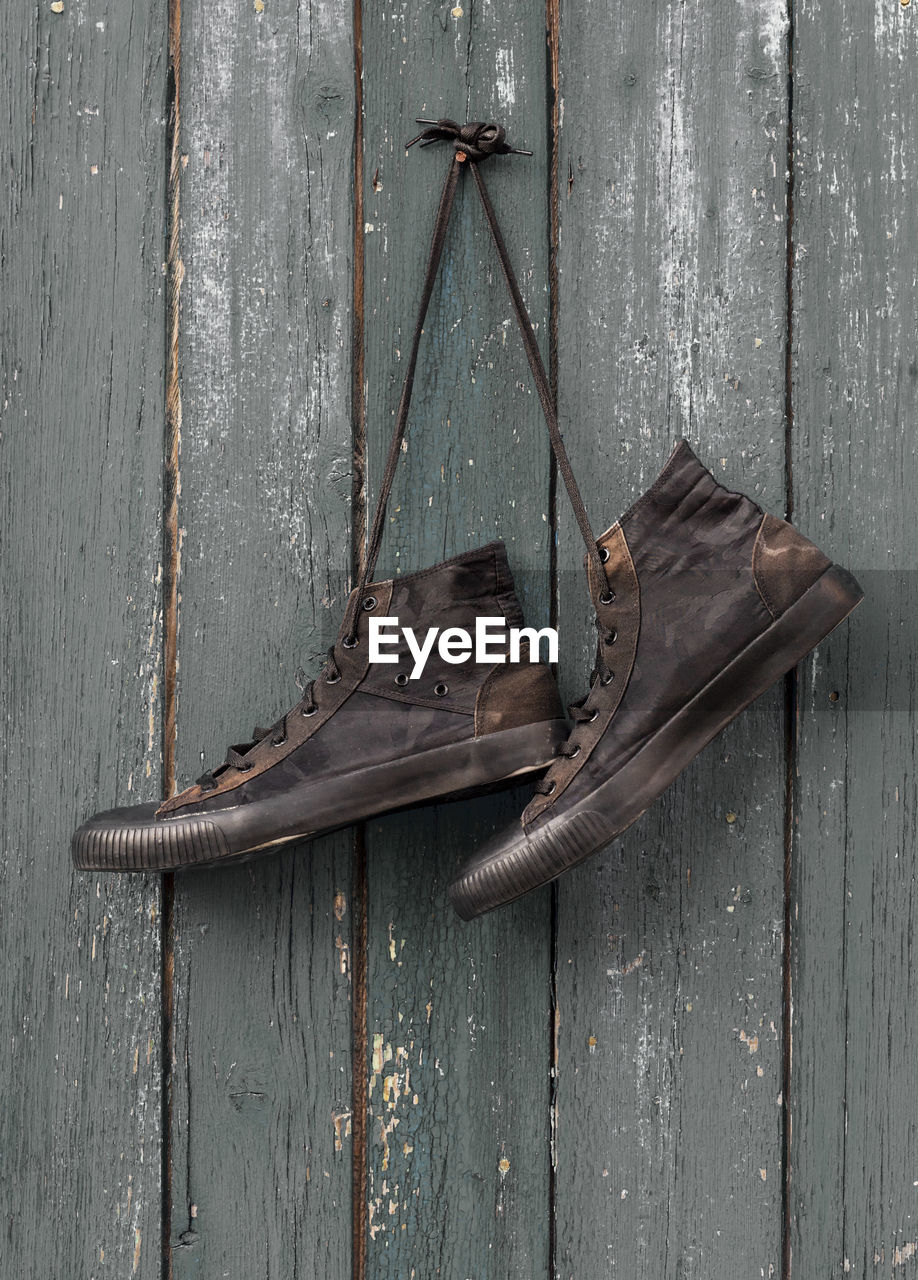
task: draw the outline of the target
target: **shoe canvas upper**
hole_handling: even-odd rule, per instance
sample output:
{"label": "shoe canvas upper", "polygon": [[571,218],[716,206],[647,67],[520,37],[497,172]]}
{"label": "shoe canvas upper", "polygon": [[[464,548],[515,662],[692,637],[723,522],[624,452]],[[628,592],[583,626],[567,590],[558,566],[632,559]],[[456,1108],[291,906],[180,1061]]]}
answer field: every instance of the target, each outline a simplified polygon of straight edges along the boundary
{"label": "shoe canvas upper", "polygon": [[[790,529],[784,522],[766,515],[754,501],[719,484],[683,440],[678,444],[656,482],[598,542],[609,551],[606,583],[589,583],[601,627],[611,628],[617,636],[604,655],[615,676],[607,685],[594,681],[583,709],[597,712],[597,719],[574,729],[566,751],[582,750],[552,766],[544,781],[551,793],[535,795],[521,819],[529,827],[588,796],[640,747],[756,636],[770,626],[774,616],[759,563],[763,522]],[[794,545],[800,548],[794,564],[806,563],[793,577],[793,591],[799,595],[830,562],[793,529]],[[598,602],[607,587],[615,598],[604,608]]]}
{"label": "shoe canvas upper", "polygon": [[[415,660],[400,629],[409,626],[418,634],[430,628],[460,627],[473,633],[477,617],[504,617],[508,628],[523,623],[504,544],[498,540],[419,572],[368,585],[357,614],[356,643],[347,644],[344,623],[334,646],[334,671],[319,676],[302,702],[284,716],[281,743],[272,734],[253,744],[243,744],[246,768],[223,767],[215,771],[213,788],[195,784],[161,805],[157,815],[199,812],[260,800],[309,780],[348,772],[472,737],[476,734],[476,703],[498,664],[476,662],[473,655],[461,665],[446,663],[434,647],[418,680],[409,679]],[[369,663],[369,622],[372,617],[398,618],[400,642],[386,649],[397,657],[397,663]],[[540,665],[544,709],[533,708],[534,719],[564,717],[549,668]]]}

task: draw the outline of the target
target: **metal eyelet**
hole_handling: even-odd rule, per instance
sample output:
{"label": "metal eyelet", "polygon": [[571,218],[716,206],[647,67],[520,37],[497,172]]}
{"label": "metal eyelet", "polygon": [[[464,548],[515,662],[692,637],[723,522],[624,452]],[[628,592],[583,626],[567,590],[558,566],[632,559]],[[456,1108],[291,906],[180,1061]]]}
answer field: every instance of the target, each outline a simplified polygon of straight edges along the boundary
{"label": "metal eyelet", "polygon": [[571,751],[564,753],[562,753],[566,759],[574,759],[580,754],[582,749],[580,745],[575,745]]}
{"label": "metal eyelet", "polygon": [[607,645],[611,645],[615,643],[617,639],[617,632],[613,627],[610,631],[605,638],[605,642]]}
{"label": "metal eyelet", "polygon": [[357,636],[348,636],[343,639],[343,647],[347,649],[353,649],[357,647],[359,640]]}
{"label": "metal eyelet", "polygon": [[394,678],[394,683],[401,688],[408,684],[409,677],[406,673],[400,672]]}
{"label": "metal eyelet", "polygon": [[606,563],[609,560],[610,554],[609,548],[603,547],[600,550],[600,559],[602,563]]}
{"label": "metal eyelet", "polygon": [[251,771],[254,766],[254,762],[250,762],[248,763],[237,767],[238,772],[245,773]]}
{"label": "metal eyelet", "polygon": [[333,677],[331,676],[325,676],[325,683],[329,685],[334,685],[341,681],[341,677],[340,672]]}
{"label": "metal eyelet", "polygon": [[218,785],[216,782],[214,782],[206,786],[200,786],[199,788],[202,794],[206,794],[216,790]]}
{"label": "metal eyelet", "polygon": [[601,594],[599,598],[600,605],[609,605],[613,603],[616,597],[614,592],[610,588],[609,590]]}
{"label": "metal eyelet", "polygon": [[449,688],[447,684],[440,682],[435,686],[434,691],[436,695],[441,697],[446,696],[449,692]]}
{"label": "metal eyelet", "polygon": [[287,742],[287,735],[285,734],[281,737],[272,737],[271,742],[272,746],[279,747]]}
{"label": "metal eyelet", "polygon": [[553,794],[557,787],[557,784],[553,779],[547,786],[543,794],[549,795]]}
{"label": "metal eyelet", "polygon": [[587,723],[592,723],[598,718],[599,712],[598,708],[594,708],[591,717]]}
{"label": "metal eyelet", "polygon": [[378,604],[376,597],[372,596],[369,596],[363,600],[363,609],[368,612],[374,609]]}
{"label": "metal eyelet", "polygon": [[600,683],[604,686],[609,685],[614,679],[614,672],[608,671],[601,676]]}
{"label": "metal eyelet", "polygon": [[301,709],[301,715],[304,717],[309,717],[313,716],[317,713],[318,709],[317,705],[313,703]]}

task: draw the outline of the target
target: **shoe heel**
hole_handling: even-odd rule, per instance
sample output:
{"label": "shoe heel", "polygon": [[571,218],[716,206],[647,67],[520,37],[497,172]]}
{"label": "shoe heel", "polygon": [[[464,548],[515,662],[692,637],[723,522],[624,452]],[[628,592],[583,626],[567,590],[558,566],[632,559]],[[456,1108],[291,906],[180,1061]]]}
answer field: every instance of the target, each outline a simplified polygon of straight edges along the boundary
{"label": "shoe heel", "polygon": [[850,572],[838,565],[831,565],[773,624],[766,636],[771,642],[770,666],[776,660],[787,671],[803,658],[845,620],[863,599],[864,594],[858,582]]}

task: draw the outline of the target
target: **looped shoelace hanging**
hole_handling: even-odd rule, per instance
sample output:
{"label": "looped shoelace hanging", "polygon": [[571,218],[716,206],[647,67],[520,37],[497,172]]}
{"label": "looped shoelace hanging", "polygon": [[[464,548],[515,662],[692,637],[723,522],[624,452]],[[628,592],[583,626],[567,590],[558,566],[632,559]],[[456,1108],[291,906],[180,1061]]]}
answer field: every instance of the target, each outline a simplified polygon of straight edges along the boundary
{"label": "looped shoelace hanging", "polygon": [[[358,586],[352,594],[345,618],[345,646],[356,644],[356,620],[360,602],[375,570],[385,528],[386,512],[407,423],[422,332],[437,275],[459,178],[465,168],[471,171],[500,264],[548,430],[550,443],[590,559],[601,582],[604,578],[602,559],[561,437],[552,391],[534,332],[479,165],[492,155],[533,153],[508,146],[504,127],[487,121],[461,124],[446,118],[416,121],[425,128],[406,144],[406,148],[452,142],[453,150],[438,205],[416,319],[394,426]],[[279,746],[286,738],[286,716],[273,729],[257,730],[252,743],[230,748],[224,765],[243,770],[252,765],[245,758],[248,750],[273,732]],[[198,783],[207,790],[217,786],[216,771],[208,771]],[[313,706],[313,680],[304,699],[303,713]],[[339,679],[333,645],[328,660]]]}
{"label": "looped shoelace hanging", "polygon": [[352,637],[358,603],[375,570],[384,530],[387,506],[405,432],[422,332],[438,271],[459,178],[464,169],[471,170],[512,305],[549,434],[550,443],[569,496],[586,548],[601,582],[604,576],[600,553],[561,437],[551,387],[532,326],[479,165],[491,155],[532,154],[507,145],[504,127],[488,122],[471,122],[461,125],[447,118],[436,120],[418,119],[425,128],[405,145],[409,148],[419,143],[423,148],[438,143],[452,143],[453,150],[437,210],[418,311],[411,342],[404,381],[360,579],[348,612],[348,635]]}

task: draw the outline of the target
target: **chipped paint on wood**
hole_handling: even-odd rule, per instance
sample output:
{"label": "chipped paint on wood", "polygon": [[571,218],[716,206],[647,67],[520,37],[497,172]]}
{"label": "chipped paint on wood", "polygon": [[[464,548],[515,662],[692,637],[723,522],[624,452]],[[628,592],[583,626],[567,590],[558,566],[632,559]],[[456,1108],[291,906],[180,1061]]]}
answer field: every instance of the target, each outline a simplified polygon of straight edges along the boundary
{"label": "chipped paint on wood", "polygon": [[[755,1274],[777,1274],[782,1253],[780,1178],[762,1181],[759,1170],[781,1166],[782,1114],[748,1062],[768,1068],[763,1082],[781,1079],[781,1044],[760,1029],[781,1005],[783,882],[784,714],[778,690],[729,728],[615,847],[558,881],[557,999],[561,1011],[556,1089],[555,1267],[559,1275],[625,1274],[631,1280],[698,1274],[716,1280],[734,1277],[737,1257],[752,1258]],[[787,8],[773,0],[749,0],[740,6],[719,2],[701,7],[679,4],[613,11],[602,5],[560,6],[559,283],[559,401],[565,438],[596,527],[604,528],[654,481],[675,437],[685,434],[719,475],[781,513],[784,505],[785,217],[786,54],[778,36]],[[592,663],[595,633],[580,569],[582,546],[563,491],[558,498],[560,616],[565,694],[582,695]],[[610,1198],[608,1170],[629,1194]],[[705,1175],[685,1178],[688,1163]]]}
{"label": "chipped paint on wood", "polygon": [[[182,238],[182,431],[180,525],[184,531],[180,606],[177,769],[180,786],[223,757],[227,743],[247,738],[254,722],[273,718],[297,700],[296,668],[314,670],[337,630],[349,565],[352,305],[354,86],[351,22],[327,4],[300,6],[289,0],[266,0],[262,10],[230,0],[182,0]],[[352,976],[351,835],[347,833],[218,875],[186,878],[175,885],[175,1063],[171,1079],[173,1110],[173,1280],[209,1275],[284,1276],[295,1258],[321,1257],[327,1275],[351,1273],[352,1080],[350,1066]]]}
{"label": "chipped paint on wood", "polygon": [[[740,1256],[763,1278],[781,1273],[782,961],[781,813],[785,722],[778,692],[733,727],[613,852],[566,878],[558,891],[557,974],[550,975],[547,893],[470,927],[455,924],[443,892],[453,864],[520,805],[510,796],[371,825],[367,1098],[354,1115],[351,1083],[352,895],[349,837],[178,888],[172,1154],[172,1275],[288,1273],[295,1258],[320,1256],[327,1274],[535,1276],[624,1272],[638,1280],[733,1276]],[[915,527],[896,490],[916,487],[918,456],[904,425],[918,417],[913,322],[918,303],[914,218],[916,29],[908,2],[799,0],[791,32],[786,0],[562,11],[558,121],[560,400],[564,431],[599,523],[613,517],[655,476],[671,436],[686,431],[718,473],[780,512],[783,501],[785,347],[792,353],[791,496],[799,523],[851,566],[903,572],[805,665],[799,685],[794,844],[789,1224],[794,1274],[910,1275],[918,1260],[911,1144],[898,1140],[914,1069],[909,955],[915,904],[913,734],[908,677],[865,693],[878,653],[891,651],[890,671],[913,670]],[[0,1147],[23,1156],[15,1202],[0,1188],[8,1248],[49,1275],[151,1275],[160,1271],[160,886],[62,874],[74,811],[155,797],[162,777],[163,697],[176,657],[163,642],[162,484],[163,184],[167,77],[165,5],[48,2],[12,18],[0,83],[10,135],[10,197],[0,228],[5,277],[0,595],[26,604],[0,621],[8,668],[0,708],[9,741],[2,905],[0,1009],[12,1031]],[[184,0],[181,236],[168,272],[181,322],[186,431],[173,419],[178,507],[170,532],[182,617],[178,769],[193,777],[267,709],[290,704],[295,666],[312,664],[334,633],[349,566],[354,83],[350,20],[331,4]],[[416,235],[441,179],[442,162],[401,152],[412,112],[495,115],[535,157],[488,168],[540,338],[548,345],[544,15],[482,2],[428,13],[414,0],[384,11],[365,6],[367,324],[370,482],[378,472],[422,262]],[[507,538],[530,616],[546,613],[546,552],[555,532],[542,427],[476,205],[463,194],[422,356],[417,421],[404,445],[391,517],[390,567],[413,568],[498,533]],[[561,496],[557,545],[570,693],[581,693],[591,649],[576,537]],[[367,1265],[350,1254],[350,1176],[355,1140],[368,1143]],[[790,334],[784,293],[789,50],[795,59]],[[78,1219],[46,1232],[48,1203],[78,1204]],[[549,1178],[554,1171],[555,1257],[549,1257]],[[63,735],[80,753],[47,751]]]}
{"label": "chipped paint on wood", "polygon": [[[531,1028],[548,1024],[549,934],[543,895],[477,925],[459,927],[445,894],[452,866],[491,830],[518,817],[523,792],[466,804],[421,811],[368,825],[368,1099],[367,1274],[531,1277],[545,1274],[548,1245],[548,1039]],[[432,15],[419,0],[399,0],[394,9],[364,6],[364,217],[367,224],[365,297],[370,501],[379,477],[422,274],[424,248],[448,160],[443,149],[403,151],[415,115],[492,118],[507,126],[509,140],[536,153],[489,162],[486,177],[547,352],[547,145],[544,126],[544,12],[524,6],[464,5]],[[494,537],[504,537],[530,623],[548,622],[549,466],[546,433],[475,192],[461,190],[419,358],[413,416],[399,464],[380,563],[384,573],[421,568]]]}
{"label": "chipped paint on wood", "polygon": [[822,0],[795,3],[794,253],[793,442],[794,520],[855,572],[867,592],[864,604],[800,669],[792,906],[793,1058],[789,1096],[791,1126],[789,1215],[794,1275],[807,1276],[842,1265],[854,1276],[908,1276],[916,1271],[915,1255],[896,1254],[918,1237],[915,1146],[915,923],[918,906],[914,819],[916,809],[914,684],[918,532],[911,497],[918,486],[918,367],[915,360],[918,271],[915,201],[918,34],[914,10],[876,0],[829,5]]}
{"label": "chipped paint on wood", "polygon": [[90,24],[85,5],[55,2],[8,8],[0,57],[6,195],[0,215],[3,303],[0,313],[0,650],[0,716],[3,768],[0,832],[0,992],[4,1101],[0,1116],[0,1214],[6,1270],[45,1276],[123,1277],[160,1270],[160,948],[151,920],[160,899],[158,880],[74,873],[69,858],[70,834],[95,809],[156,798],[161,782],[159,684],[161,676],[160,585],[163,354],[162,213],[165,137],[163,117],[165,4],[95,1]]}

